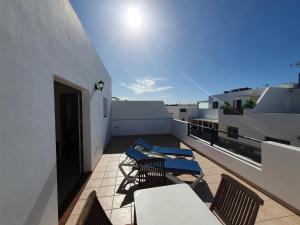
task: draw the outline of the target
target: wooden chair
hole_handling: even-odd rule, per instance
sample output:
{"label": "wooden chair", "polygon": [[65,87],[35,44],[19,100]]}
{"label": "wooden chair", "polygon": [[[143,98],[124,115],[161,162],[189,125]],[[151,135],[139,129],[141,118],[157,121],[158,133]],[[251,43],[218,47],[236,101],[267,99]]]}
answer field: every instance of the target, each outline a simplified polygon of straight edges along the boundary
{"label": "wooden chair", "polygon": [[162,186],[166,184],[166,175],[164,163],[164,159],[162,158],[152,158],[148,159],[145,159],[138,161],[138,175],[139,187],[140,189],[145,188],[160,186]]}
{"label": "wooden chair", "polygon": [[210,208],[226,225],[254,225],[260,205],[263,205],[263,201],[258,195],[235,180],[228,175],[222,174],[221,182],[219,186],[214,200]]}
{"label": "wooden chair", "polygon": [[96,195],[96,191],[94,189],[89,195],[84,206],[78,219],[76,225],[112,225],[111,221],[110,221],[100,203]]}

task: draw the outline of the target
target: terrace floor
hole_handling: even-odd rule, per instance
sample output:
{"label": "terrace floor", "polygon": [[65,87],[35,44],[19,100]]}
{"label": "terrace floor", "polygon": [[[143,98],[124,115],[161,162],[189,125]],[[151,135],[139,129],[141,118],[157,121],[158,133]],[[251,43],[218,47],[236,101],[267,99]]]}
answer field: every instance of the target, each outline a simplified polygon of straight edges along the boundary
{"label": "terrace floor", "polygon": [[[133,144],[137,136],[127,136],[123,137],[112,137],[102,156],[93,172],[73,210],[66,224],[69,225],[75,225],[76,221],[88,195],[92,190],[96,190],[99,199],[104,209],[114,225],[125,224],[133,224],[133,193],[136,189],[136,185],[128,185],[124,188],[123,176],[118,167],[119,164],[125,157],[123,153],[127,147]],[[256,192],[264,201],[264,205],[260,207],[256,222],[257,225],[300,225],[300,217],[276,202],[269,197],[255,189],[216,164],[199,154],[195,152],[195,156],[201,167],[204,173],[203,182],[199,183],[195,190],[199,197],[209,206],[212,202],[221,178],[222,173],[228,174],[238,180],[245,185]],[[181,142],[172,135],[150,135],[148,136],[138,136],[144,138],[155,145],[188,148]],[[188,182],[192,177],[186,175],[179,177]]]}

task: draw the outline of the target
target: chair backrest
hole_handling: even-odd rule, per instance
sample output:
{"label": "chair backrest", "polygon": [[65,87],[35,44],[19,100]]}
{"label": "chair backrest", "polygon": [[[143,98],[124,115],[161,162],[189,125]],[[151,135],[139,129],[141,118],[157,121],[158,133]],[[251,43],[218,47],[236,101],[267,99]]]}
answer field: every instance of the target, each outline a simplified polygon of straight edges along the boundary
{"label": "chair backrest", "polygon": [[107,216],[100,203],[96,196],[96,192],[94,189],[89,195],[84,206],[78,219],[76,225],[100,225],[98,224],[105,225],[112,225],[112,224]]}
{"label": "chair backrest", "polygon": [[263,205],[263,201],[257,194],[229,176],[224,174],[222,174],[221,182],[219,186],[213,203],[210,208],[226,225],[254,225],[260,205]]}
{"label": "chair backrest", "polygon": [[129,146],[125,152],[126,155],[131,158],[135,160],[135,161],[139,161],[141,160],[151,158],[144,153],[136,149],[131,146],[130,147]]}
{"label": "chair backrest", "polygon": [[138,172],[139,188],[147,188],[151,187],[162,186],[166,184],[166,178],[164,162],[166,161],[162,158],[148,158],[150,159],[145,159],[138,161]]}

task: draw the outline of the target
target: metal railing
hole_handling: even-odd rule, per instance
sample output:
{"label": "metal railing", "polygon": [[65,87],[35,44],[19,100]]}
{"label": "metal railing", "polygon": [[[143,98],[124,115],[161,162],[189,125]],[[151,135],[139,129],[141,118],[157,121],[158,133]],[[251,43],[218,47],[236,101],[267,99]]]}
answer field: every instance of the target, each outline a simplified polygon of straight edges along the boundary
{"label": "metal railing", "polygon": [[[261,146],[262,141],[250,137],[234,134],[236,133],[231,133],[212,128],[194,124],[188,123],[188,136],[194,136],[210,143],[211,147],[215,145],[224,148],[229,151],[249,158],[257,162],[261,163],[261,149],[260,144]],[[244,143],[239,140],[247,140],[248,143],[253,143],[254,145]],[[225,134],[225,136],[220,134]]]}

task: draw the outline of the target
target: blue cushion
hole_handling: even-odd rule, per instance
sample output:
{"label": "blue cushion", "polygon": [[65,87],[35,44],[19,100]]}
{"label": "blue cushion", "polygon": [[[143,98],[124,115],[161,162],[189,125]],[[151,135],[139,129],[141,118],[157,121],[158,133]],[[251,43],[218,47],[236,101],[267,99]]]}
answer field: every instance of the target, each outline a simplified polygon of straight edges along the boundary
{"label": "blue cushion", "polygon": [[170,147],[166,147],[154,146],[140,138],[135,141],[135,145],[136,144],[140,146],[149,151],[150,151],[162,154],[169,155],[181,156],[192,157],[193,155],[192,151],[187,149],[183,149]]}
{"label": "blue cushion", "polygon": [[182,159],[171,159],[167,158],[166,160],[165,158],[165,167],[167,171],[172,172],[185,172],[189,173],[198,174],[198,176],[201,172],[201,169],[197,161],[188,160]]}
{"label": "blue cushion", "polygon": [[150,157],[141,152],[137,150],[130,146],[126,151],[125,154],[131,158],[137,161],[144,159],[148,159]]}
{"label": "blue cushion", "polygon": [[138,145],[139,145],[149,151],[152,151],[153,145],[152,145],[149,143],[140,138],[141,139],[138,139],[134,142]]}
{"label": "blue cushion", "polygon": [[[168,172],[183,172],[196,174],[200,174],[201,170],[200,166],[199,166],[198,162],[190,160],[180,159],[174,159],[166,158],[165,161],[165,167]],[[144,159],[149,159],[150,157],[143,153],[137,150],[132,147],[130,147],[126,150],[125,154],[131,158],[137,161]]]}
{"label": "blue cushion", "polygon": [[166,147],[155,147],[157,146],[153,147],[152,151],[155,152],[162,154],[169,155],[184,156],[188,157],[192,157],[193,155],[192,151],[187,149],[174,148]]}

